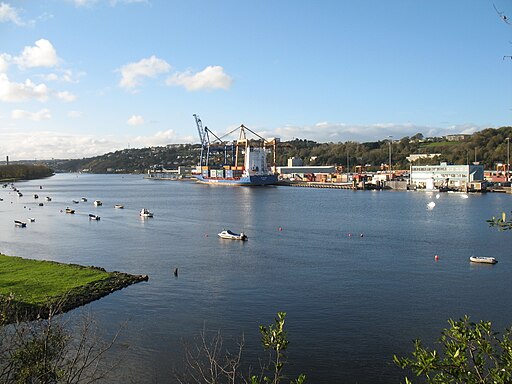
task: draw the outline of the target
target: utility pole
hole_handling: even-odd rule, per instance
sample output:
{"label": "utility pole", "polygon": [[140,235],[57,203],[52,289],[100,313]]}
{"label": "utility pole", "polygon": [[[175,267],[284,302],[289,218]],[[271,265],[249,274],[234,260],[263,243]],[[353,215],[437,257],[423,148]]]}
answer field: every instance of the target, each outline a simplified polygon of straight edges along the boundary
{"label": "utility pole", "polygon": [[392,175],[392,160],[391,156],[392,146],[392,140],[393,136],[388,136],[389,140],[389,163],[390,179],[391,181]]}

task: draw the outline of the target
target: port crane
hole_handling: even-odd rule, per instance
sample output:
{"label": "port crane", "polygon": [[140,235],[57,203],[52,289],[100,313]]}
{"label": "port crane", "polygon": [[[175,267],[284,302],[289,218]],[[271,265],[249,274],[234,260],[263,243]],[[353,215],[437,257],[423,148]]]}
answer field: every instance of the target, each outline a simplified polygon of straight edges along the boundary
{"label": "port crane", "polygon": [[[271,149],[272,155],[272,169],[275,174],[276,170],[276,156],[277,143],[279,143],[279,139],[275,138],[268,140],[264,138],[243,124],[220,137],[203,125],[201,120],[198,115],[194,114],[201,145],[200,166],[209,166],[210,155],[214,147],[223,147],[224,155],[224,165],[227,165],[229,156],[232,165],[237,166],[243,165],[244,155],[249,149],[250,145],[256,141],[260,141],[260,147],[266,149]],[[239,130],[238,139],[233,141],[225,141],[225,138],[231,135]],[[249,132],[258,138],[256,140],[252,140],[247,137],[247,132]],[[216,139],[210,142],[210,133]]]}

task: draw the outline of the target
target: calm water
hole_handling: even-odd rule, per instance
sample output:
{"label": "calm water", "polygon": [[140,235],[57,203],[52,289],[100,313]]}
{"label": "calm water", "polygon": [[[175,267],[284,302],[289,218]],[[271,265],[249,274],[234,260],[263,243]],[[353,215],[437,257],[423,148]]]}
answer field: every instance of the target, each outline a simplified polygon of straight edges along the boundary
{"label": "calm water", "polygon": [[[187,182],[148,181],[139,176],[69,175],[16,184],[25,195],[19,198],[4,188],[0,192],[0,251],[11,255],[96,266],[150,276],[149,282],[134,285],[87,305],[107,334],[115,332],[123,322],[128,322],[115,352],[123,355],[122,382],[128,377],[139,383],[173,382],[173,371],[181,369],[184,343],[193,343],[202,328],[221,329],[228,344],[244,333],[249,360],[264,356],[259,343],[258,324],[271,324],[277,311],[286,311],[289,340],[290,374],[305,372],[310,383],[397,383],[404,374],[391,363],[393,353],[404,355],[412,350],[412,338],[434,341],[447,320],[469,314],[474,319],[490,319],[499,331],[512,324],[512,308],[510,301],[512,266],[512,234],[487,228],[486,218],[511,210],[512,197],[500,194],[472,195],[466,200],[455,194],[442,194],[434,210],[428,211],[425,206],[435,196],[417,192],[360,192],[279,187],[257,188],[213,187]],[[224,228],[247,233],[250,240],[244,243],[219,239],[216,234]],[[495,266],[471,265],[468,260],[471,254],[496,256],[500,262]],[[138,212],[144,206],[155,212],[154,219],[140,220]],[[24,229],[14,227],[13,219],[37,218]],[[98,213],[102,219],[98,222],[88,221],[88,213]],[[60,211],[71,205],[78,213],[69,216]],[[43,207],[37,206],[45,195],[54,199]],[[96,198],[104,201],[102,208],[91,205]],[[88,203],[71,204],[82,197],[88,197]],[[113,209],[115,203],[125,204],[125,210]],[[180,272],[177,278],[172,273],[177,266]],[[39,202],[33,199],[34,192],[40,195]]]}

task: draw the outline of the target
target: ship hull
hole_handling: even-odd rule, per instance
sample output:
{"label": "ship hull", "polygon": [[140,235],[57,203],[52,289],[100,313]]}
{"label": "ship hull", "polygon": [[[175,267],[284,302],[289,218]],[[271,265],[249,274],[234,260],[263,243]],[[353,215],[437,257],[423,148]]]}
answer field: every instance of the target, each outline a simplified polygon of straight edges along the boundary
{"label": "ship hull", "polygon": [[277,184],[277,175],[267,175],[249,176],[237,178],[217,178],[205,177],[202,175],[197,175],[196,177],[198,182],[208,184],[215,185],[248,186],[260,186]]}

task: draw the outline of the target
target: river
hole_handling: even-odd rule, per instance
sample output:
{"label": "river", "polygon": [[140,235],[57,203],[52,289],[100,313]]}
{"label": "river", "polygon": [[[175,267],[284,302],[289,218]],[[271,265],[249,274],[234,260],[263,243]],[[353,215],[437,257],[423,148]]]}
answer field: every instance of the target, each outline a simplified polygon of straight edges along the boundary
{"label": "river", "polygon": [[[448,324],[447,319],[470,315],[473,320],[491,320],[496,331],[512,325],[512,308],[509,300],[512,270],[512,234],[489,228],[485,220],[511,208],[511,196],[502,194],[470,194],[466,200],[458,194],[443,193],[439,196],[422,192],[359,191],[279,187],[214,187],[190,182],[145,180],[139,175],[58,174],[50,178],[16,183],[24,195],[21,199],[8,189],[0,189],[0,251],[10,255],[95,266],[149,276],[149,282],[133,285],[85,306],[93,314],[104,333],[111,336],[124,324],[120,342],[112,352],[123,354],[118,382],[126,382],[126,377],[137,383],[173,382],[174,372],[183,370],[183,344],[193,345],[202,329],[220,330],[228,345],[244,334],[247,358],[257,366],[257,356],[265,356],[260,343],[258,325],[272,323],[277,311],[285,311],[289,341],[288,374],[306,373],[309,383],[398,383],[405,374],[391,363],[393,354],[404,355],[412,352],[414,338],[420,338],[431,344]],[[216,236],[223,228],[248,234],[248,242],[222,240]],[[495,256],[500,261],[495,265],[472,265],[468,259],[470,255]],[[154,219],[141,219],[137,213],[143,206],[154,212]],[[24,228],[15,227],[12,220],[36,218]],[[101,221],[89,221],[88,213],[101,215]],[[62,212],[67,206],[77,209],[74,216]],[[103,206],[93,207],[94,199],[102,200]],[[431,211],[426,208],[431,200],[437,204]],[[71,203],[85,196],[89,202]],[[44,196],[52,196],[52,202],[43,201]],[[119,202],[125,209],[113,208]]]}

